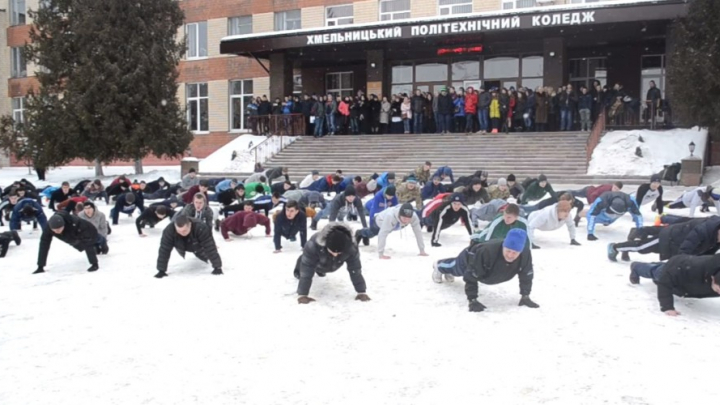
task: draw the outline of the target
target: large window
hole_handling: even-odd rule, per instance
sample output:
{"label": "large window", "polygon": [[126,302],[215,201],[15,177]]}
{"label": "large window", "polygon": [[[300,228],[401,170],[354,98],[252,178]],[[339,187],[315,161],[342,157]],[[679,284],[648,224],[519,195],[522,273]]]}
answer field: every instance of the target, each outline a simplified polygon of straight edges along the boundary
{"label": "large window", "polygon": [[544,61],[542,56],[528,56],[522,58],[521,62],[522,64],[522,75],[521,86],[527,88],[535,89],[539,87],[543,86]]}
{"label": "large window", "polygon": [[410,18],[411,15],[410,10],[411,10],[410,5],[411,0],[380,0],[379,4],[380,20],[382,21],[397,20]]}
{"label": "large window", "polygon": [[439,15],[454,15],[472,13],[472,0],[439,0],[438,4],[439,6]]}
{"label": "large window", "polygon": [[14,123],[17,130],[17,125],[24,123],[24,105],[25,97],[16,97],[12,99],[12,110]]}
{"label": "large window", "polygon": [[242,130],[248,128],[246,120],[248,115],[246,111],[247,107],[251,104],[253,97],[253,80],[239,80],[230,82],[230,106],[231,130]]}
{"label": "large window", "polygon": [[349,96],[353,96],[353,72],[336,72],[326,74],[326,93],[341,97]]}
{"label": "large window", "polygon": [[657,88],[661,91],[663,98],[665,97],[665,59],[664,55],[648,55],[646,56],[642,56],[642,72],[641,76],[642,80],[642,87],[640,96],[641,100],[645,100],[649,89],[650,89],[650,80],[655,83]]}
{"label": "large window", "polygon": [[208,53],[207,40],[208,36],[207,29],[207,22],[199,22],[187,24],[185,32],[187,37],[187,58],[189,59],[207,57]]}
{"label": "large window", "polygon": [[301,13],[299,9],[289,10],[275,13],[275,20],[274,25],[275,31],[282,31],[300,29],[301,27]]}
{"label": "large window", "polygon": [[412,94],[414,81],[414,67],[411,65],[398,65],[392,67],[392,75],[391,79],[392,85],[391,90],[391,94],[401,94],[403,93]]}
{"label": "large window", "polygon": [[516,78],[519,76],[519,59],[514,57],[498,57],[496,58],[486,59],[484,62],[484,78],[487,79]]}
{"label": "large window", "polygon": [[26,77],[27,75],[27,67],[25,58],[23,52],[23,47],[13,47],[11,50],[11,75],[13,78]]}
{"label": "large window", "polygon": [[26,4],[25,0],[10,0],[11,14],[11,25],[22,25],[26,24]]}
{"label": "large window", "polygon": [[585,58],[571,59],[569,60],[570,82],[577,90],[581,85],[589,88],[595,80],[599,81],[601,85],[605,85],[607,78],[607,59],[604,57],[597,57],[595,58]]}
{"label": "large window", "polygon": [[193,83],[191,84],[186,84],[186,96],[188,120],[188,124],[191,131],[200,132],[209,131],[208,110],[209,99],[208,94],[208,87],[207,83]]}
{"label": "large window", "polygon": [[510,9],[527,8],[539,6],[538,5],[536,0],[503,0],[502,7],[504,9]]}
{"label": "large window", "polygon": [[353,15],[353,6],[351,3],[350,5],[330,6],[326,8],[326,26],[332,26],[345,25],[352,24],[354,20]]}
{"label": "large window", "polygon": [[253,32],[252,27],[252,16],[241,16],[239,17],[232,17],[228,19],[228,35],[241,35],[250,34]]}

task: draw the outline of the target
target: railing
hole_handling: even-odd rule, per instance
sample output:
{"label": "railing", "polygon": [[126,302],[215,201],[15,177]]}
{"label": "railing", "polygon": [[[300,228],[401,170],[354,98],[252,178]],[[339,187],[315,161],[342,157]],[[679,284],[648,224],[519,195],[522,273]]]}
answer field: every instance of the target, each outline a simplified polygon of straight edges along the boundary
{"label": "railing", "polygon": [[640,105],[626,102],[617,103],[607,108],[606,119],[606,125],[609,129],[614,127],[660,129],[666,129],[674,127],[673,121],[672,112],[667,101],[663,100],[663,106],[658,109],[658,106],[650,100],[647,100],[644,105]]}
{"label": "railing", "polygon": [[248,117],[248,124],[253,135],[277,135],[300,136],[305,134],[305,117],[301,114],[284,114],[280,115],[264,115],[262,116],[252,115]]}
{"label": "railing", "polygon": [[599,115],[593,127],[590,135],[587,142],[586,154],[586,159],[588,166],[592,158],[593,153],[595,149],[599,143],[602,137],[605,132],[606,126],[606,113],[603,109]]}
{"label": "railing", "polygon": [[296,136],[270,136],[262,142],[251,148],[246,152],[249,156],[254,158],[255,164],[260,163],[262,164],[268,161],[278,153],[291,144],[296,140]]}

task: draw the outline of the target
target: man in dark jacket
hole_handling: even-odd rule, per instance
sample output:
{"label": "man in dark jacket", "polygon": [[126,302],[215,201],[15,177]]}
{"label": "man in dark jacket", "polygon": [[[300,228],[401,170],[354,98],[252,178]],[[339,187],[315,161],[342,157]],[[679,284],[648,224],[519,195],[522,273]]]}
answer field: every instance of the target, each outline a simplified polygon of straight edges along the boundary
{"label": "man in dark jacket", "polygon": [[427,182],[424,186],[421,191],[421,196],[423,200],[432,199],[439,194],[443,193],[445,190],[445,185],[441,184],[441,180],[439,176],[434,176],[431,181]]}
{"label": "man in dark jacket", "polygon": [[260,135],[267,135],[269,132],[269,123],[270,117],[269,117],[272,113],[272,105],[268,99],[266,95],[263,95],[260,103],[257,110],[258,115],[259,119],[259,129]]}
{"label": "man in dark jacket", "polygon": [[[274,168],[267,169],[264,175],[267,181],[268,186],[272,186],[274,180],[283,177],[286,182],[290,181],[288,169],[287,167],[278,167]],[[249,182],[251,181],[246,181]]]}
{"label": "man in dark jacket", "polygon": [[562,92],[559,96],[559,103],[561,114],[561,131],[568,131],[572,130],[574,114],[577,108],[578,99],[573,90],[572,85],[568,84],[565,91]]}
{"label": "man in dark jacket", "polygon": [[41,205],[33,199],[29,198],[24,198],[19,200],[18,200],[13,209],[9,226],[11,231],[16,230],[20,230],[23,222],[28,223],[33,222],[33,229],[37,229],[38,223],[44,230],[47,220]]}
{"label": "man in dark jacket", "polygon": [[641,206],[652,203],[652,209],[653,211],[657,210],[658,215],[662,215],[664,206],[663,195],[663,189],[661,183],[661,178],[657,173],[651,176],[650,182],[640,185],[636,192],[636,201],[639,206]]}
{"label": "man in dark jacket", "polygon": [[172,223],[167,226],[163,232],[158,255],[157,264],[158,273],[154,276],[157,278],[162,278],[167,276],[167,268],[171,252],[174,248],[184,259],[186,252],[194,253],[197,258],[206,263],[210,261],[213,268],[212,275],[218,275],[223,274],[222,269],[222,261],[218,253],[217,248],[212,236],[211,230],[199,221],[187,217],[181,214],[176,216]]}
{"label": "man in dark jacket", "polygon": [[518,275],[519,279],[521,299],[518,306],[526,306],[532,308],[539,308],[538,304],[534,303],[529,296],[532,290],[533,268],[531,250],[525,245],[528,238],[526,232],[520,229],[514,229],[509,232],[504,240],[494,240],[474,245],[464,249],[456,258],[444,259],[434,263],[432,277],[435,282],[442,283],[444,277],[446,281],[453,282],[454,278],[462,276],[465,282],[465,292],[468,300],[470,312],[481,312],[487,308],[478,301],[478,282],[489,285],[499,284],[510,280]]}
{"label": "man in dark jacket", "polygon": [[413,123],[413,133],[417,134],[421,134],[423,131],[423,117],[425,113],[426,103],[427,105],[427,99],[422,95],[422,91],[420,89],[416,89],[415,94],[411,100],[411,107]]}
{"label": "man in dark jacket", "polygon": [[354,287],[357,293],[356,300],[369,301],[370,297],[366,293],[366,284],[363,276],[359,250],[357,246],[352,239],[352,230],[345,224],[336,222],[326,225],[323,229],[312,236],[305,246],[302,254],[297,260],[293,275],[299,280],[297,291],[299,304],[307,304],[316,300],[308,296],[315,273],[320,277],[324,277],[328,273],[337,271],[342,265],[347,263],[347,269]]}
{"label": "man in dark jacket", "polygon": [[150,207],[146,208],[140,216],[136,220],[136,226],[139,236],[146,237],[147,235],[143,233],[142,229],[146,226],[153,228],[161,221],[168,216],[168,211],[166,205],[151,205]]}
{"label": "man in dark jacket", "polygon": [[450,131],[452,118],[454,114],[454,103],[451,96],[448,94],[447,89],[443,88],[439,96],[437,101],[438,105],[438,133],[449,133]]}
{"label": "man in dark jacket", "polygon": [[453,191],[462,193],[465,198],[465,204],[469,206],[475,205],[478,202],[483,204],[489,202],[491,199],[486,188],[486,182],[484,185],[482,179],[475,177],[470,182],[467,186],[460,186]]}
{"label": "man in dark jacket", "polygon": [[681,315],[675,309],[673,296],[696,298],[714,298],[720,296],[720,255],[699,256],[683,255],[675,256],[665,263],[648,263],[632,262],[631,267],[630,280],[631,284],[639,284],[640,277],[652,279],[657,285],[657,295],[661,311],[670,316]]}
{"label": "man in dark jacket", "polygon": [[0,258],[4,258],[8,251],[11,240],[15,242],[16,246],[19,246],[21,242],[21,239],[17,231],[12,231],[8,232],[4,232],[0,233]]}
{"label": "man in dark jacket", "polygon": [[450,200],[445,202],[431,213],[429,217],[422,218],[423,225],[427,226],[428,231],[433,231],[431,241],[432,247],[440,247],[439,239],[441,231],[450,227],[459,221],[461,221],[468,231],[468,235],[472,235],[471,218],[469,208],[465,205],[463,195],[459,193],[454,193],[450,198]]}
{"label": "man in dark jacket", "polygon": [[238,184],[235,188],[222,191],[218,196],[217,200],[223,205],[223,211],[228,207],[236,203],[241,204],[245,199],[245,188],[243,184]]}
{"label": "man in dark jacket", "polygon": [[557,200],[557,195],[547,178],[544,174],[540,174],[537,179],[526,179],[523,185],[524,191],[521,197],[521,204],[524,205],[530,202],[540,200],[548,193],[549,193],[551,197]]}
{"label": "man in dark jacket", "polygon": [[301,248],[304,248],[307,240],[307,219],[304,207],[301,207],[298,202],[294,200],[290,200],[285,204],[284,208],[278,212],[274,220],[274,239],[275,249],[274,253],[282,253],[281,238],[285,238],[291,241],[295,241],[299,232]]}
{"label": "man in dark jacket", "polygon": [[320,219],[329,218],[329,222],[335,222],[336,220],[343,221],[346,216],[353,215],[357,215],[362,224],[363,228],[367,228],[364,207],[360,198],[357,198],[354,186],[348,186],[343,192],[336,195],[331,202],[312,219],[311,226],[311,230],[317,230],[317,225]]}
{"label": "man in dark jacket", "polygon": [[159,199],[163,199],[169,197],[169,192],[170,186],[162,176],[156,180],[152,181],[147,184],[145,188],[143,198],[150,200]]}
{"label": "man in dark jacket", "polygon": [[115,207],[111,211],[112,224],[117,226],[120,213],[124,213],[131,217],[133,213],[137,208],[142,213],[144,210],[144,206],[143,199],[140,193],[136,194],[132,192],[128,192],[119,196],[116,200]]}
{"label": "man in dark jacket", "polygon": [[43,273],[47,262],[47,258],[53,238],[57,238],[73,247],[81,252],[85,251],[89,262],[91,266],[88,271],[93,272],[99,269],[95,246],[99,240],[99,235],[97,230],[93,224],[76,216],[63,211],[57,211],[48,222],[48,226],[44,228],[40,241],[38,260],[38,269],[32,274]]}
{"label": "man in dark jacket", "polygon": [[303,100],[301,103],[301,112],[304,118],[305,122],[305,135],[311,135],[314,133],[313,126],[310,122],[310,118],[312,109],[314,102],[307,93],[303,95]]}
{"label": "man in dark jacket", "polygon": [[223,237],[227,242],[231,242],[230,233],[240,236],[245,235],[253,228],[258,225],[263,225],[266,229],[266,237],[271,237],[271,231],[270,220],[265,216],[254,212],[240,211],[222,221],[219,225],[220,231]]}
{"label": "man in dark jacket", "polygon": [[209,198],[207,192],[209,189],[209,184],[207,179],[201,179],[199,183],[191,187],[185,192],[180,196],[184,204],[188,205],[192,203],[194,198],[197,193],[201,193],[205,195],[207,201]]}
{"label": "man in dark jacket", "polygon": [[642,254],[658,253],[662,261],[667,260],[679,254],[700,255],[714,255],[720,248],[720,217],[714,216],[709,218],[687,219],[683,222],[665,226],[649,226],[630,230],[627,242],[608,244],[608,258],[612,261],[616,261],[617,253],[622,252],[622,260],[630,261],[629,252],[636,252]]}
{"label": "man in dark jacket", "polygon": [[60,203],[68,199],[72,196],[70,185],[68,182],[63,182],[61,187],[53,192],[50,197],[49,202],[49,207],[52,211],[56,211],[55,204]]}

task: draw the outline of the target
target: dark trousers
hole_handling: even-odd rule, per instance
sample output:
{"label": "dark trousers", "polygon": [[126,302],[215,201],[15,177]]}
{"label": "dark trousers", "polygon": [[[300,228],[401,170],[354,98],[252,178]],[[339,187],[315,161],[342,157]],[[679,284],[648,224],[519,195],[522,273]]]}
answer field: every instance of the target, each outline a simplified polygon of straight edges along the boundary
{"label": "dark trousers", "polygon": [[372,224],[369,228],[364,228],[360,230],[360,234],[363,238],[367,238],[369,239],[374,237],[378,235],[380,231],[380,229],[376,224]]}
{"label": "dark trousers", "polygon": [[443,274],[448,274],[452,275],[456,277],[461,277],[464,275],[466,268],[466,262],[467,252],[465,248],[456,258],[450,258],[439,260],[437,263],[438,270]]}
{"label": "dark trousers", "polygon": [[631,229],[626,242],[618,243],[614,245],[615,250],[619,252],[636,252],[642,254],[660,253],[659,246],[660,241],[659,237],[662,227],[648,226],[650,227],[635,228]]}
{"label": "dark trousers", "polygon": [[633,270],[639,277],[652,279],[655,283],[659,280],[663,273],[664,267],[664,263],[661,262],[657,263],[650,263],[635,262],[633,265]]}

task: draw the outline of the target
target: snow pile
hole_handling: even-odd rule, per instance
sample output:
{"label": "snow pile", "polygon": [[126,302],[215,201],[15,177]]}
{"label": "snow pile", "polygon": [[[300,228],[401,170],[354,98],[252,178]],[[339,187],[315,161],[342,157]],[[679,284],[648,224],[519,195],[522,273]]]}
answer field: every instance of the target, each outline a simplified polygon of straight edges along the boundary
{"label": "snow pile", "polygon": [[[253,172],[255,162],[254,155],[248,154],[248,150],[266,140],[266,136],[242,135],[225,145],[200,162],[200,172],[210,173],[217,172]],[[234,161],[232,158],[233,152],[237,152],[237,157]]]}
{"label": "snow pile", "polygon": [[[693,141],[696,146],[694,156],[704,157],[707,139],[707,130],[695,127],[691,129],[677,129],[664,131],[637,130],[608,132],[594,151],[588,170],[588,175],[624,175],[649,176],[662,170],[664,166],[679,162],[689,155],[688,145]],[[639,146],[643,157],[636,156],[636,150]]]}
{"label": "snow pile", "polygon": [[135,175],[133,166],[105,166],[103,169],[105,176],[95,177],[94,167],[78,166],[70,166],[54,168],[46,172],[46,181],[39,181],[34,171],[29,175],[27,168],[18,167],[2,168],[0,171],[0,186],[4,187],[9,185],[14,181],[24,178],[28,180],[37,187],[52,186],[60,186],[63,181],[68,181],[73,186],[83,180],[94,179],[99,178],[107,187],[111,181],[120,175],[125,175],[132,180],[138,180],[153,181],[160,177],[164,177],[169,183],[174,183],[180,181],[180,166],[144,166],[145,173],[141,175]]}

